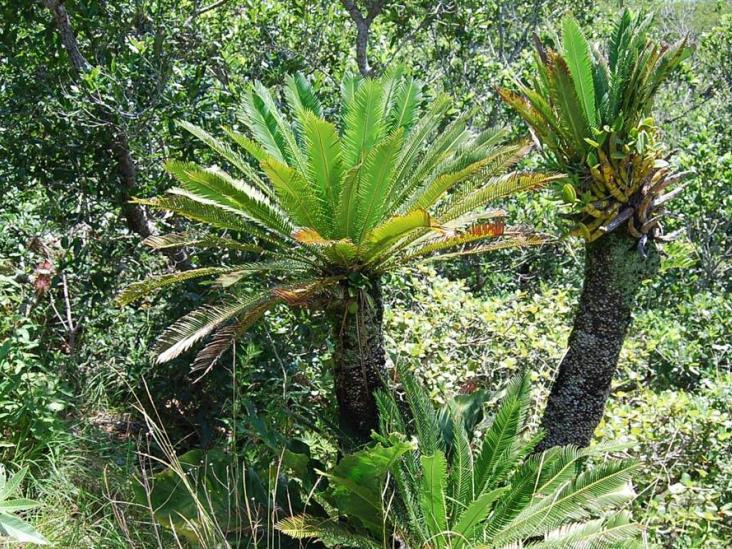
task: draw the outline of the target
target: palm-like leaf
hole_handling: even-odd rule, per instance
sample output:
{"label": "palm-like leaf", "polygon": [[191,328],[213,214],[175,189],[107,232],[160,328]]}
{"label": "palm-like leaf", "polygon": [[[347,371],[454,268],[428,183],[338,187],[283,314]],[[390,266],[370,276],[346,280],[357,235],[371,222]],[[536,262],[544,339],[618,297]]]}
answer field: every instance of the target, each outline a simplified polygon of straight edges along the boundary
{"label": "palm-like leaf", "polygon": [[[138,201],[229,232],[224,236],[157,235],[147,243],[156,248],[183,246],[225,250],[226,264],[179,275],[167,275],[131,286],[119,299],[126,303],[153,290],[196,277],[221,273],[219,281],[232,295],[225,305],[204,308],[180,321],[163,335],[160,359],[171,359],[214,331],[214,348],[199,355],[198,368],[205,357],[219,358],[225,342],[251,324],[252,313],[264,306],[260,298],[241,297],[240,284],[255,269],[238,267],[237,262],[257,258],[264,263],[259,280],[274,286],[301,280],[344,276],[351,271],[374,276],[412,261],[423,260],[444,252],[477,253],[497,248],[540,244],[543,238],[526,232],[504,231],[503,210],[485,207],[518,192],[539,189],[553,180],[552,174],[505,173],[530,150],[525,142],[500,144],[506,133],[497,129],[476,133],[468,128],[469,113],[449,120],[450,98],[438,94],[425,107],[423,84],[394,70],[378,80],[347,76],[342,84],[342,116],[335,123],[325,119],[316,93],[305,78],[299,75],[288,79],[285,94],[288,111],[282,111],[276,97],[259,83],[247,91],[240,118],[250,135],[226,129],[233,143],[224,143],[199,127],[184,122],[180,125],[221,157],[222,163],[238,172],[236,176],[221,169],[171,159],[165,166],[180,184],[165,196]],[[296,261],[291,272],[273,267],[286,259]],[[321,295],[333,289],[324,284]]]}
{"label": "palm-like leaf", "polygon": [[[385,544],[395,537],[408,546],[452,547],[522,547],[529,541],[532,547],[603,547],[627,541],[637,536],[641,528],[624,513],[607,514],[609,510],[626,502],[634,494],[629,486],[630,475],[636,465],[628,461],[606,460],[588,467],[586,457],[601,457],[602,449],[555,448],[527,457],[538,439],[527,435],[525,421],[529,398],[528,374],[524,374],[511,381],[492,421],[478,426],[483,433],[482,444],[471,444],[465,426],[472,431],[475,424],[461,413],[456,401],[436,410],[426,391],[410,374],[400,369],[399,374],[410,410],[410,422],[401,417],[395,397],[382,391],[378,399],[382,421],[382,434],[373,436],[381,443],[346,457],[328,476],[339,485],[331,490],[339,496],[338,515],[330,518],[347,532],[363,537],[337,541],[329,538],[329,532],[303,526],[314,524],[332,524],[326,519],[303,516],[281,522],[278,528],[299,538],[310,537],[319,539],[327,545],[345,544],[360,547]],[[374,471],[374,477],[383,480],[386,469],[392,474],[393,482],[362,484],[366,473]],[[484,406],[487,396],[479,392],[473,402]],[[410,448],[402,441],[411,435],[416,441],[416,448]],[[375,487],[381,491],[380,501],[376,498]],[[350,494],[339,487],[353,487]],[[364,523],[362,514],[367,512],[368,520]]]}
{"label": "palm-like leaf", "polygon": [[663,160],[665,153],[655,141],[657,129],[649,116],[656,92],[669,75],[690,53],[685,39],[669,46],[654,43],[646,34],[652,18],[632,15],[627,9],[617,22],[603,54],[598,48],[594,56],[576,21],[569,16],[562,22],[562,44],[559,52],[537,44],[537,76],[531,84],[517,83],[519,94],[501,89],[500,96],[519,113],[530,126],[540,142],[549,167],[570,176],[557,186],[564,200],[571,204],[575,226],[570,233],[591,241],[626,224],[628,232],[642,242],[663,234],[657,216],[664,214],[660,195],[665,185],[653,186],[658,181],[675,181]]}

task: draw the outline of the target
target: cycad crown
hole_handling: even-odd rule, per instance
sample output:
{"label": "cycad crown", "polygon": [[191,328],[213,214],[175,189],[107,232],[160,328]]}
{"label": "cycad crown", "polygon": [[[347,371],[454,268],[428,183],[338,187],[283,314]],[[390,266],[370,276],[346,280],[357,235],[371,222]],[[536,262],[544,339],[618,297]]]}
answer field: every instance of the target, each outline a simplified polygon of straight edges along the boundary
{"label": "cycad crown", "polygon": [[[529,547],[608,547],[635,537],[641,528],[630,521],[628,513],[607,511],[634,496],[628,480],[635,465],[630,461],[611,460],[586,468],[587,456],[601,456],[601,449],[554,448],[540,454],[532,454],[539,437],[526,434],[526,419],[530,402],[528,373],[517,377],[508,386],[506,394],[491,422],[483,422],[482,410],[488,396],[483,392],[458,397],[436,410],[426,390],[403,368],[400,374],[412,421],[405,419],[393,394],[382,391],[379,396],[381,430],[377,445],[342,459],[327,475],[330,493],[325,496],[343,516],[320,517],[301,515],[280,521],[278,528],[296,538],[318,538],[329,546],[382,547],[395,537],[409,547],[461,548],[522,547],[527,540],[533,540]],[[482,437],[473,437],[474,431],[483,431]],[[405,442],[410,436],[417,444]]]}
{"label": "cycad crown", "polygon": [[554,177],[543,173],[505,173],[530,149],[526,141],[502,145],[505,131],[492,129],[474,134],[467,126],[469,113],[450,119],[451,101],[443,93],[427,99],[419,82],[396,71],[376,80],[347,76],[342,85],[342,111],[338,125],[326,119],[318,97],[304,76],[290,77],[284,90],[290,117],[283,115],[270,91],[257,82],[246,95],[241,120],[254,138],[224,127],[236,147],[223,143],[199,127],[184,122],[180,125],[206,144],[241,175],[237,178],[217,167],[204,168],[192,162],[170,161],[165,166],[180,184],[164,196],[137,202],[175,213],[226,232],[226,236],[198,236],[187,233],[152,237],[145,242],[153,248],[184,246],[218,249],[228,253],[225,265],[152,278],[127,288],[119,298],[124,304],[147,294],[152,290],[197,277],[218,275],[220,285],[230,288],[254,273],[274,278],[271,288],[244,296],[232,294],[219,305],[201,307],[176,322],[160,337],[158,361],[169,361],[218,328],[211,344],[199,355],[196,365],[205,366],[218,358],[232,340],[276,303],[306,304],[336,290],[348,276],[375,276],[413,260],[483,252],[509,247],[540,244],[544,239],[525,230],[505,228],[502,209],[486,209],[486,204],[520,191],[540,188]]}
{"label": "cycad crown", "polygon": [[531,127],[551,167],[568,174],[571,180],[562,187],[562,197],[574,205],[577,224],[572,233],[592,241],[627,222],[628,232],[640,240],[641,252],[648,237],[661,237],[660,206],[678,193],[659,196],[662,191],[686,174],[671,175],[661,147],[655,142],[656,128],[649,115],[656,92],[670,74],[691,52],[684,39],[671,46],[654,43],[646,34],[652,17],[635,16],[626,10],[615,26],[604,53],[596,48],[592,50],[575,20],[569,16],[563,20],[560,52],[544,47],[537,38],[535,55],[538,75],[527,85],[517,83],[520,95],[505,89],[498,90],[503,99],[517,110]]}

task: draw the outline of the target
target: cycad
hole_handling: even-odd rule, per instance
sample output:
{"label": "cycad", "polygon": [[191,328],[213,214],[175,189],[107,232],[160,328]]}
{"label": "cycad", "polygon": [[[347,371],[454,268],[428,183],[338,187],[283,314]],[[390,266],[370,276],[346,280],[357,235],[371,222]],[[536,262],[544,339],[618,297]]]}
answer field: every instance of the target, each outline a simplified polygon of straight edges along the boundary
{"label": "cycad", "polygon": [[605,53],[591,48],[575,20],[569,16],[563,20],[560,51],[536,43],[536,76],[530,84],[517,83],[519,94],[502,88],[499,93],[530,125],[550,166],[570,176],[560,187],[563,196],[572,206],[577,226],[570,232],[591,242],[622,226],[635,238],[639,239],[639,250],[643,255],[648,238],[662,238],[661,218],[664,204],[678,192],[661,195],[668,187],[682,178],[681,174],[671,174],[661,145],[656,142],[657,129],[649,115],[655,94],[672,71],[689,55],[685,39],[671,46],[658,44],[648,39],[647,30],[651,20],[625,11],[615,27]]}
{"label": "cycad", "polygon": [[[626,461],[600,461],[588,468],[587,457],[600,455],[598,451],[565,447],[531,455],[539,438],[525,433],[525,421],[529,398],[529,380],[525,374],[512,381],[491,423],[481,422],[484,393],[459,397],[440,409],[434,409],[425,390],[409,376],[401,372],[412,420],[403,419],[394,395],[380,392],[381,432],[378,445],[343,459],[327,476],[331,486],[324,499],[335,504],[336,511],[331,517],[297,516],[281,521],[278,528],[295,538],[318,538],[329,546],[384,547],[399,539],[407,547],[463,548],[468,547],[603,547],[635,537],[640,531],[624,512],[611,512],[612,508],[630,499],[629,477],[634,465]],[[472,436],[476,430],[485,433],[480,437]],[[417,443],[403,442],[411,436]],[[368,477],[368,485],[357,481]],[[349,492],[355,484],[359,493]]]}
{"label": "cycad", "polygon": [[563,20],[560,51],[536,43],[536,73],[530,84],[517,83],[518,93],[500,89],[501,97],[518,111],[531,128],[549,168],[567,174],[568,178],[557,185],[572,209],[569,216],[574,226],[570,232],[587,240],[584,287],[567,353],[562,361],[542,424],[548,434],[542,448],[557,444],[587,445],[600,419],[630,320],[634,301],[642,280],[655,275],[659,263],[654,241],[665,240],[661,223],[665,204],[682,189],[667,190],[687,174],[671,173],[650,112],[659,87],[690,52],[685,39],[671,46],[654,42],[646,35],[652,18],[637,16],[626,10],[617,22],[603,51],[590,46],[573,18]]}
{"label": "cycad", "polygon": [[[138,202],[187,217],[224,232],[216,236],[187,233],[148,238],[146,243],[154,248],[185,246],[220,250],[221,265],[152,278],[129,287],[119,298],[125,304],[153,290],[194,278],[216,276],[223,295],[217,303],[199,308],[176,322],[158,339],[158,361],[170,360],[208,336],[212,338],[195,359],[194,368],[205,370],[215,363],[234,340],[277,303],[325,308],[332,321],[335,339],[335,382],[341,417],[346,428],[366,436],[375,423],[376,411],[372,393],[379,385],[384,362],[380,276],[407,263],[542,243],[542,238],[523,229],[506,227],[503,210],[486,208],[487,204],[520,191],[537,189],[553,179],[544,173],[506,172],[530,149],[526,142],[503,144],[503,130],[471,131],[467,126],[469,114],[450,117],[451,101],[443,94],[427,97],[418,81],[395,72],[377,80],[349,76],[343,81],[341,115],[335,123],[327,119],[318,97],[303,76],[290,77],[285,92],[289,113],[285,116],[269,90],[257,84],[247,93],[241,118],[253,138],[231,129],[225,130],[234,145],[225,144],[191,123],[182,126],[214,150],[238,175],[231,175],[219,167],[202,167],[192,162],[170,161],[165,165],[180,185],[161,197]],[[263,289],[253,290],[252,276],[265,283]]]}

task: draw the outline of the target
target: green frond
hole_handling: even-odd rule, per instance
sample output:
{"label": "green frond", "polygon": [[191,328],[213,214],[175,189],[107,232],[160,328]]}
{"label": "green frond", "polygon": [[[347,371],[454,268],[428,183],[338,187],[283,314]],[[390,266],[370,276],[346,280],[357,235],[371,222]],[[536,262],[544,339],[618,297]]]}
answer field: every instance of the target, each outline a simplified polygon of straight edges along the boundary
{"label": "green frond", "polygon": [[473,545],[472,541],[476,539],[476,532],[492,510],[494,503],[509,490],[509,487],[500,487],[483,493],[474,499],[459,515],[452,531],[454,538],[452,548],[459,549],[465,546],[472,547]]}
{"label": "green frond", "polygon": [[570,16],[566,16],[562,22],[562,44],[567,64],[575,86],[575,90],[582,106],[583,112],[590,128],[598,127],[593,76],[592,57],[589,46],[576,20]]}
{"label": "green frond", "polygon": [[310,112],[315,116],[321,118],[322,116],[322,106],[311,84],[303,74],[298,73],[288,77],[286,83],[286,97],[291,108],[297,115],[300,120],[304,120],[305,113]]}
{"label": "green frond", "polygon": [[276,524],[276,528],[285,534],[296,539],[314,538],[319,540],[328,547],[353,547],[361,549],[381,549],[381,544],[377,543],[367,536],[358,534],[336,520],[329,518],[317,517],[309,515],[298,515],[281,520]]}
{"label": "green frond", "polygon": [[165,165],[166,169],[181,183],[183,189],[196,196],[210,203],[239,211],[251,220],[267,228],[285,235],[292,231],[292,226],[284,213],[273,205],[266,196],[256,189],[241,181],[235,179],[222,170],[213,168],[203,168],[191,162],[168,160]]}
{"label": "green frond", "polygon": [[548,50],[549,62],[547,69],[550,76],[549,81],[549,89],[553,103],[561,114],[559,118],[562,124],[566,126],[572,136],[575,148],[580,152],[587,147],[584,138],[592,136],[589,125],[583,113],[583,109],[565,59],[556,52]]}
{"label": "green frond", "polygon": [[412,374],[402,367],[398,367],[399,377],[402,384],[407,402],[411,410],[420,450],[423,454],[430,455],[436,452],[445,450],[445,441],[441,439],[438,417],[431,400],[425,389]]}
{"label": "green frond", "polygon": [[420,82],[411,77],[407,77],[400,80],[391,109],[387,116],[388,124],[388,131],[392,131],[399,128],[403,128],[408,134],[414,123],[419,108],[419,104],[422,98],[422,86]]}
{"label": "green frond", "polygon": [[184,247],[194,247],[198,249],[226,249],[234,251],[257,253],[258,254],[263,253],[264,249],[257,245],[242,243],[230,238],[211,236],[200,236],[190,233],[172,233],[164,235],[157,235],[151,236],[143,240],[143,244],[155,250]]}
{"label": "green frond", "polygon": [[404,190],[409,183],[409,177],[425,145],[431,136],[439,127],[450,106],[451,100],[446,94],[442,94],[433,99],[427,111],[420,113],[419,120],[413,127],[407,137],[400,153],[393,177],[393,181],[387,202],[387,212],[396,212],[407,197]]}
{"label": "green frond", "polygon": [[315,229],[321,233],[327,233],[328,225],[324,219],[321,201],[302,173],[277,160],[270,158],[262,163],[262,167],[270,180],[275,190],[282,208],[288,212],[290,216],[297,225]]}
{"label": "green frond", "polygon": [[201,222],[216,228],[234,231],[252,235],[278,246],[282,246],[283,238],[276,234],[261,229],[238,211],[212,204],[181,194],[173,194],[173,195],[148,199],[134,198],[132,202],[156,209],[168,211],[192,220]]}
{"label": "green frond", "polygon": [[268,291],[263,291],[244,298],[232,298],[224,303],[217,305],[206,305],[194,310],[178,320],[165,330],[157,340],[155,346],[157,356],[156,363],[162,363],[172,360],[187,350],[218,327],[233,318],[246,313],[266,302],[270,295]]}
{"label": "green frond", "polygon": [[422,480],[420,494],[420,498],[424,519],[430,532],[434,534],[432,541],[436,547],[443,547],[447,544],[444,535],[448,530],[447,517],[447,506],[445,495],[447,472],[447,461],[443,452],[437,451],[433,454],[427,455],[423,454],[420,459],[422,467]]}
{"label": "green frond", "polygon": [[285,162],[287,157],[285,141],[280,132],[277,122],[275,118],[262,98],[256,93],[254,88],[250,88],[244,95],[243,100],[243,106],[240,116],[243,122],[249,129],[256,140],[258,145],[265,150],[268,154],[281,162]]}
{"label": "green frond", "polygon": [[451,516],[457,516],[459,511],[464,509],[474,498],[475,492],[473,482],[473,460],[469,437],[462,419],[456,418],[454,414],[450,414],[450,419],[452,423],[452,431],[450,472],[448,485],[450,489]]}
{"label": "green frond", "polygon": [[147,278],[146,280],[129,285],[116,297],[115,301],[118,306],[123,306],[149,295],[151,292],[189,280],[220,274],[232,272],[235,269],[231,267],[210,267],[206,268],[193,269]]}
{"label": "green frond", "polygon": [[387,247],[408,234],[421,229],[425,230],[431,227],[432,221],[430,215],[424,210],[414,210],[408,214],[395,216],[387,220],[367,233],[364,239],[364,254],[369,260],[377,258],[389,251]]}
{"label": "green frond", "polygon": [[378,80],[366,79],[355,92],[353,100],[349,102],[344,118],[343,141],[342,150],[344,167],[349,169],[364,162],[366,156],[371,149],[381,138],[384,134],[385,129],[384,116],[384,85]]}
{"label": "green frond", "polygon": [[[328,220],[333,220],[328,224],[335,226],[334,218],[340,194],[343,174],[341,156],[341,144],[337,129],[334,125],[316,116],[310,112],[306,112],[303,117],[303,136],[308,154],[308,176],[323,205],[323,210]],[[334,233],[327,231],[329,236]]]}
{"label": "green frond", "polygon": [[496,545],[507,544],[553,530],[569,519],[583,519],[593,512],[604,511],[609,505],[624,503],[631,495],[626,488],[630,478],[631,471],[635,468],[635,464],[625,461],[611,461],[601,464],[597,464],[591,469],[582,473],[570,484],[528,506],[491,539]]}
{"label": "green frond", "polygon": [[306,173],[307,169],[306,161],[303,152],[298,144],[294,133],[291,127],[280,111],[273,98],[270,92],[261,82],[257,81],[254,85],[255,92],[261,100],[274,123],[283,144],[283,150],[287,165],[288,164],[302,173]]}
{"label": "green frond", "polygon": [[484,435],[482,445],[476,458],[474,472],[474,483],[477,492],[481,492],[487,487],[492,487],[491,483],[498,468],[501,464],[501,460],[507,459],[506,453],[517,439],[520,433],[524,428],[530,395],[529,374],[525,372],[511,381],[506,389],[506,393],[490,427]]}
{"label": "green frond", "polygon": [[390,182],[395,166],[397,155],[403,143],[403,130],[400,128],[383,140],[369,152],[364,163],[364,168],[360,171],[356,189],[355,212],[355,228],[358,234],[352,234],[355,242],[361,242],[370,229],[382,219],[383,212]]}
{"label": "green frond", "polygon": [[621,544],[637,538],[643,530],[639,524],[631,522],[630,513],[620,512],[611,515],[604,519],[597,519],[583,523],[570,524],[548,533],[544,541],[533,544],[531,548],[540,549],[564,549],[568,547],[586,547],[596,549],[607,549],[616,548]]}
{"label": "green frond", "polygon": [[[261,162],[267,158],[268,154],[263,147],[253,140],[231,128],[225,126],[221,128],[235,143],[249,153],[257,162]],[[265,192],[271,195],[271,189]]]}
{"label": "green frond", "polygon": [[185,121],[178,121],[177,125],[183,128],[197,138],[211,149],[229,162],[246,176],[247,180],[252,182],[261,192],[268,196],[271,194],[271,189],[266,185],[257,172],[244,158],[230,147],[201,128]]}
{"label": "green frond", "polygon": [[554,174],[531,172],[515,172],[505,175],[491,178],[477,189],[464,195],[458,196],[453,200],[449,200],[442,206],[437,214],[440,223],[446,223],[484,206],[491,202],[522,192],[537,190],[542,188],[560,177]]}

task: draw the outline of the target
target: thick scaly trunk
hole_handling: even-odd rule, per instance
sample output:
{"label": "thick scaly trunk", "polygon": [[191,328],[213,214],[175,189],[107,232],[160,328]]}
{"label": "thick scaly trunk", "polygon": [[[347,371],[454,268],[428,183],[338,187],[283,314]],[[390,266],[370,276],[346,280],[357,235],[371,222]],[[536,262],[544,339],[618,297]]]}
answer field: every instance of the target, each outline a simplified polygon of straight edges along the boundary
{"label": "thick scaly trunk", "polygon": [[[384,374],[385,356],[382,326],[383,320],[383,304],[379,279],[373,278],[366,288],[361,288],[356,297],[351,300],[343,300],[330,308],[330,317],[334,332],[335,347],[334,356],[334,374],[335,388],[339,411],[339,420],[342,430],[361,441],[367,441],[372,429],[377,429],[378,421],[374,392],[383,386],[382,379]],[[346,287],[344,293],[348,295]]]}
{"label": "thick scaly trunk", "polygon": [[642,281],[655,275],[659,264],[658,254],[650,243],[647,258],[643,258],[637,250],[637,241],[624,232],[619,231],[607,235],[588,245],[586,251],[585,278],[573,329],[569,339],[568,351],[561,363],[541,422],[546,434],[538,450],[569,444],[583,447],[588,445],[596,428],[602,417],[621,349],[631,321],[631,313]]}

